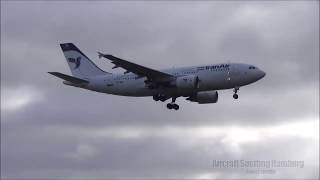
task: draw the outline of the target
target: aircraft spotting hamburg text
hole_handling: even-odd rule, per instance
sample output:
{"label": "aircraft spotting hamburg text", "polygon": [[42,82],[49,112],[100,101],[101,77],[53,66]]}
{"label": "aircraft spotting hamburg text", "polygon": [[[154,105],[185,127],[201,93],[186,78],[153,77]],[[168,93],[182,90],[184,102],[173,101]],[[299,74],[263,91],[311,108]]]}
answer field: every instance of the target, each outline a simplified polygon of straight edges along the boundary
{"label": "aircraft spotting hamburg text", "polygon": [[71,76],[57,72],[49,72],[49,73],[62,79],[64,84],[103,93],[125,96],[143,97],[148,96],[152,96],[155,101],[165,101],[171,98],[171,102],[167,104],[167,108],[178,110],[180,106],[175,103],[176,98],[185,96],[187,100],[201,104],[214,103],[218,102],[218,94],[217,90],[230,89],[234,90],[233,98],[238,100],[238,93],[239,87],[247,85],[257,81],[265,76],[265,72],[252,65],[237,63],[229,63],[201,66],[196,66],[176,68],[161,70],[156,70],[137,64],[128,61],[111,55],[98,52],[99,58],[104,58],[111,61],[115,65],[112,69],[120,67],[126,70],[123,74],[113,74],[102,70],[98,67],[72,43],[65,43],[60,45],[73,76]]}

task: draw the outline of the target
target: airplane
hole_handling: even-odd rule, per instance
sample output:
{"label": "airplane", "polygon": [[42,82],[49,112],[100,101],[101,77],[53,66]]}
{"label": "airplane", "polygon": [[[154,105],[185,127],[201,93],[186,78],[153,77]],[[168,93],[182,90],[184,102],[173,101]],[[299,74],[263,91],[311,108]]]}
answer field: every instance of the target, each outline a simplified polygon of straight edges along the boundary
{"label": "airplane", "polygon": [[179,105],[174,102],[179,97],[186,97],[186,100],[200,104],[217,103],[218,99],[218,90],[233,89],[233,98],[238,99],[238,91],[240,87],[253,83],[263,78],[267,73],[254,66],[249,64],[233,63],[226,63],[186,67],[157,70],[140,65],[114,56],[109,54],[104,54],[98,51],[98,57],[106,59],[115,65],[112,69],[121,67],[126,71],[123,73],[110,73],[102,70],[95,64],[72,43],[64,43],[60,45],[73,76],[68,75],[57,72],[47,72],[64,80],[63,84],[76,87],[103,93],[124,96],[143,97],[152,96],[154,101],[160,101],[164,102],[171,98],[171,102],[165,106],[169,109],[179,110]]}

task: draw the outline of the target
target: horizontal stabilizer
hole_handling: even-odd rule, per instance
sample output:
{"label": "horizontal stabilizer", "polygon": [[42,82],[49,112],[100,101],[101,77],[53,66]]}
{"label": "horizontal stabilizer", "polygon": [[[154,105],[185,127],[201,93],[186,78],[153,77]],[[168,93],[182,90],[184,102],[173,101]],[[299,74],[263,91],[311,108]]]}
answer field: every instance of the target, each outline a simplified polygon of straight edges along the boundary
{"label": "horizontal stabilizer", "polygon": [[87,81],[82,79],[67,75],[57,72],[48,72],[48,73],[60,78],[70,82],[73,83],[77,84],[90,83]]}

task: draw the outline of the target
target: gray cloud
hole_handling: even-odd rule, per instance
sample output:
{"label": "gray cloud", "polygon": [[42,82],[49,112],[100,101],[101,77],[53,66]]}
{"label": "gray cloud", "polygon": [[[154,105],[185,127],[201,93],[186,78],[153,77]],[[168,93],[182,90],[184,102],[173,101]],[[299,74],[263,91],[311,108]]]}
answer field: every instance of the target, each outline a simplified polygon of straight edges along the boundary
{"label": "gray cloud", "polygon": [[[163,177],[167,175],[173,177],[185,177],[211,173],[213,174],[218,173],[220,177],[230,177],[236,175],[250,176],[250,174],[245,174],[243,169],[236,169],[236,170],[212,168],[212,160],[246,159],[247,160],[284,160],[294,158],[291,160],[304,160],[306,165],[305,169],[298,169],[293,172],[290,168],[285,170],[277,169],[278,173],[278,177],[295,177],[300,176],[303,178],[315,177],[317,162],[313,157],[317,157],[317,149],[314,149],[316,142],[305,137],[276,136],[265,138],[258,140],[259,146],[250,141],[238,144],[229,143],[230,138],[224,136],[228,134],[218,134],[211,137],[192,137],[195,133],[183,131],[174,133],[164,129],[162,130],[168,134],[156,132],[143,135],[141,139],[136,136],[113,136],[115,133],[107,133],[113,129],[106,129],[102,131],[98,129],[90,129],[99,133],[93,134],[84,128],[78,129],[71,126],[62,127],[60,126],[47,126],[40,129],[31,127],[24,127],[24,131],[11,131],[18,129],[7,126],[6,138],[10,140],[2,150],[11,152],[2,161],[7,162],[5,167],[6,173],[17,176],[26,175],[26,177],[38,177],[42,178],[47,176],[43,174],[29,174],[40,169],[50,174],[54,168],[63,174],[53,174],[52,177],[63,177],[73,175],[74,177],[87,176],[91,177],[95,176],[108,177],[126,177],[130,176],[141,177]],[[181,137],[189,138],[188,142]],[[21,155],[25,158],[21,163]],[[74,174],[64,170],[72,170]],[[220,175],[220,173],[225,174],[231,174],[231,176],[227,175]],[[127,129],[129,135],[131,129]],[[47,152],[51,152],[49,157]],[[20,141],[23,136],[23,142]]]}
{"label": "gray cloud", "polygon": [[[241,171],[230,172],[230,169],[213,169],[210,164],[213,159],[262,159],[302,159],[309,165],[305,168],[295,171],[291,169],[279,170],[275,176],[264,176],[285,178],[290,177],[313,178],[318,177],[319,163],[314,161],[318,156],[319,145],[317,138],[284,135],[240,144],[242,154],[238,154],[224,137],[230,135],[230,131],[207,138],[200,138],[196,133],[192,134],[198,143],[189,145],[192,138],[180,136],[192,128],[203,127],[239,127],[245,129],[249,126],[260,128],[298,122],[319,121],[319,3],[315,2],[239,2],[235,3],[223,2],[93,2],[27,2],[1,2],[1,173],[3,177],[113,177],[195,177],[206,176],[218,178],[229,178],[243,176],[252,177]],[[257,83],[241,88],[239,102],[232,100],[232,90],[220,91],[219,104],[199,105],[178,99],[182,111],[171,112],[166,109],[163,103],[156,103],[150,98],[129,98],[96,93],[64,86],[61,81],[47,74],[48,71],[57,71],[70,74],[62,53],[58,45],[62,42],[73,42],[98,65],[111,72],[111,64],[97,59],[96,51],[111,53],[135,62],[158,69],[184,65],[209,64],[223,62],[240,62],[254,64],[267,72],[266,77]],[[145,131],[155,131],[154,135],[141,135],[133,133],[133,137],[122,137],[127,133],[122,133],[120,137],[112,137],[118,133],[111,130],[119,128],[141,128]],[[157,135],[156,130],[166,128],[178,128],[183,132],[170,136]],[[94,136],[95,131],[101,132],[101,128],[107,128],[103,133],[109,132],[110,136]],[[20,100],[20,105],[11,107],[10,101],[15,98]],[[253,173],[252,178],[260,176]]]}

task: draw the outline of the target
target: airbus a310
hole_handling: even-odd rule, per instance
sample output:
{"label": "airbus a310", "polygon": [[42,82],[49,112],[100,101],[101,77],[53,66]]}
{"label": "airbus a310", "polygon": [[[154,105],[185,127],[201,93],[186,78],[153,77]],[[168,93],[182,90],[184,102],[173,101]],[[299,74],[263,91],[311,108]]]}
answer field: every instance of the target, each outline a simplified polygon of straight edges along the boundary
{"label": "airbus a310", "polygon": [[83,53],[72,43],[62,43],[61,47],[70,69],[73,76],[71,76],[57,72],[48,72],[66,81],[62,81],[66,85],[82,88],[98,92],[116,95],[125,96],[141,97],[152,96],[154,101],[165,101],[172,98],[171,102],[166,105],[168,109],[173,109],[178,110],[179,106],[175,102],[178,97],[186,97],[187,100],[201,104],[216,103],[218,100],[218,90],[229,89],[234,89],[233,99],[238,99],[238,91],[240,87],[253,83],[261,79],[265,76],[265,72],[253,65],[237,63],[227,63],[175,68],[161,70],[157,70],[140,65],[111,55],[98,52],[99,58],[105,58],[115,65],[112,69],[120,67],[126,70],[124,73],[111,73],[103,71],[98,67]]}

